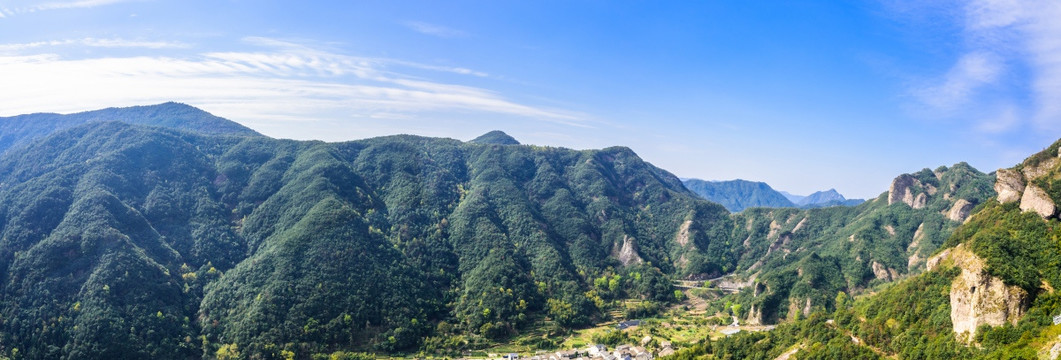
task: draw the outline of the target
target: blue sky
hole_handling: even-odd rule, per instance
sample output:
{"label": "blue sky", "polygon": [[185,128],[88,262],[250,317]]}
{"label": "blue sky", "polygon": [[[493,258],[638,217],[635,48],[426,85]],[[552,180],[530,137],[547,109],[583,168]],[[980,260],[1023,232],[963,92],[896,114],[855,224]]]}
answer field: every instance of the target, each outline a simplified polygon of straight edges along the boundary
{"label": "blue sky", "polygon": [[69,112],[179,100],[236,121],[274,137],[338,141],[401,133],[469,139],[492,129],[504,130],[524,143],[585,149],[621,145],[631,147],[643,158],[682,177],[758,180],[800,195],[833,187],[849,197],[876,197],[897,174],[966,161],[984,171],[1011,166],[1061,137],[1061,20],[1061,3],[1054,1],[745,1],[327,1],[0,0],[0,117],[31,112]]}

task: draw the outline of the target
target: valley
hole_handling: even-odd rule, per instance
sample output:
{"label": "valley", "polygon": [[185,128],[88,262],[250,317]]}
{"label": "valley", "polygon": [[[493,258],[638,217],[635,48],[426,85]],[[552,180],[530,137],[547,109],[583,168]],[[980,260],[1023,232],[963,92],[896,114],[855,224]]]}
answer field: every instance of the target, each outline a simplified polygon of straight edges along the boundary
{"label": "valley", "polygon": [[[0,295],[0,347],[9,358],[100,357],[151,358],[176,354],[189,358],[367,358],[371,357],[472,358],[584,356],[594,344],[606,346],[613,356],[672,357],[886,356],[899,358],[984,356],[1044,344],[1023,342],[1045,330],[1043,316],[1057,312],[1052,289],[1056,244],[1041,242],[1041,234],[1054,232],[1057,156],[1036,155],[1015,169],[986,174],[964,163],[898,175],[880,196],[855,204],[819,207],[750,207],[734,214],[688,190],[676,176],[643,161],[627,147],[582,151],[526,145],[498,130],[469,141],[402,135],[339,143],[274,140],[186,105],[168,103],[149,107],[115,108],[74,115],[42,114],[0,119],[0,125],[22,129],[9,137],[12,148],[0,154]],[[971,287],[971,299],[955,291]]]}

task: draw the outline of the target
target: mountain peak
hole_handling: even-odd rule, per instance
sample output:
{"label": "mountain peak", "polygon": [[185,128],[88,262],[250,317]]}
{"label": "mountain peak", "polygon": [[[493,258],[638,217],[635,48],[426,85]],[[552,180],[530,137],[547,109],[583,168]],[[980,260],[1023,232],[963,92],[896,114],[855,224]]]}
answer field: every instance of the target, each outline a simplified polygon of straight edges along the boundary
{"label": "mountain peak", "polygon": [[502,131],[498,130],[494,130],[486,133],[474,139],[469,141],[470,143],[485,144],[510,145],[520,145],[519,141]]}
{"label": "mountain peak", "polygon": [[828,189],[830,190],[816,192],[802,199],[797,205],[804,206],[831,202],[836,201],[842,202],[846,200],[841,194],[834,189]]}

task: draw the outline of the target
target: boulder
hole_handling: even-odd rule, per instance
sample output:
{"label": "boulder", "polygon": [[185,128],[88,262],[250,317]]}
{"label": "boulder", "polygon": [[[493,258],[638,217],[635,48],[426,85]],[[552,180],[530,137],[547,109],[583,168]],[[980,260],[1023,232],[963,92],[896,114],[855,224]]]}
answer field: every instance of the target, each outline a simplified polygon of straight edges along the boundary
{"label": "boulder", "polygon": [[1032,185],[1028,185],[1025,189],[1024,193],[1020,201],[1020,209],[1025,212],[1029,211],[1033,211],[1037,213],[1045,219],[1052,217],[1056,214],[1057,209],[1055,204],[1046,192],[1037,186]]}
{"label": "boulder", "polygon": [[996,181],[994,188],[997,194],[998,201],[1003,204],[1020,200],[1025,187],[1024,177],[1019,173],[1010,169],[1001,169],[996,172]]}

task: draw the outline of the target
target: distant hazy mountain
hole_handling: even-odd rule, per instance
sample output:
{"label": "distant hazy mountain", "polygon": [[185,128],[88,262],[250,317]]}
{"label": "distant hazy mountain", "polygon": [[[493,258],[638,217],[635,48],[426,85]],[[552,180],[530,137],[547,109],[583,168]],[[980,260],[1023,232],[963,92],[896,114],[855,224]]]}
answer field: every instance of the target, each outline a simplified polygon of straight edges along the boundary
{"label": "distant hazy mountain", "polygon": [[861,199],[847,199],[833,188],[826,191],[819,191],[803,198],[795,204],[802,208],[813,208],[835,206],[855,206],[865,201]]}
{"label": "distant hazy mountain", "polygon": [[743,180],[717,181],[708,181],[696,179],[686,179],[682,181],[688,189],[708,200],[719,203],[732,212],[739,212],[750,207],[797,207],[794,203],[790,201],[782,194],[773,189],[767,183]]}
{"label": "distant hazy mountain", "polygon": [[808,196],[806,196],[793,194],[786,191],[777,191],[780,193],[790,201],[795,204],[797,204],[805,198]]}
{"label": "distant hazy mountain", "polygon": [[835,206],[855,206],[865,201],[861,199],[847,199],[834,189],[816,192],[808,196],[797,195],[782,191],[778,191],[797,207],[804,208],[815,208]]}

